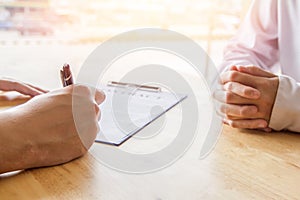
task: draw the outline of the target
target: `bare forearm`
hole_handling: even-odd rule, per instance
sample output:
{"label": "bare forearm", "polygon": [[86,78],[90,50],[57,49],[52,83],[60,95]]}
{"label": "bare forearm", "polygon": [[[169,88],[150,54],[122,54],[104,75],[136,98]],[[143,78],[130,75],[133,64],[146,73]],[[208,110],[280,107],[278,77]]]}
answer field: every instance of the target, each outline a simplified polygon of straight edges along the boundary
{"label": "bare forearm", "polygon": [[31,148],[30,141],[26,140],[26,138],[22,137],[22,133],[17,129],[21,128],[16,124],[16,119],[13,115],[13,112],[6,111],[1,113],[0,114],[0,173],[23,169],[30,167],[27,163],[33,162],[30,159],[30,154]]}

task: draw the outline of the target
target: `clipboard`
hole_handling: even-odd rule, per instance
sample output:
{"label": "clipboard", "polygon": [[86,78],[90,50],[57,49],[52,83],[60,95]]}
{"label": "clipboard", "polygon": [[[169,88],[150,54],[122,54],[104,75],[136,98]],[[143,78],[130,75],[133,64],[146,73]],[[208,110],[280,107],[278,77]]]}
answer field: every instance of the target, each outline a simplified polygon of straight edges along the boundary
{"label": "clipboard", "polygon": [[100,131],[97,135],[95,142],[118,146],[122,144],[140,131],[148,125],[188,97],[184,94],[176,94],[163,91],[158,87],[111,81],[107,85],[98,87],[107,95],[105,101],[100,105],[101,113],[101,118],[99,122]]}

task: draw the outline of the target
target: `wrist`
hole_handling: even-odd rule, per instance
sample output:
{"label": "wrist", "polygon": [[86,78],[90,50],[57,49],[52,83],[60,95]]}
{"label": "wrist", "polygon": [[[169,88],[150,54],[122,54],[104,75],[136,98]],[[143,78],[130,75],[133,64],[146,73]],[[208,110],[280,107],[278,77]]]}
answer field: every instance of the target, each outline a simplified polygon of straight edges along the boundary
{"label": "wrist", "polygon": [[270,106],[268,111],[266,121],[267,119],[267,121],[269,125],[270,121],[274,105],[276,100],[279,84],[279,77],[277,76],[269,79],[272,81],[270,81],[270,85],[268,85],[268,89],[269,87],[270,93],[268,94],[268,98],[271,100],[267,103],[266,107]]}

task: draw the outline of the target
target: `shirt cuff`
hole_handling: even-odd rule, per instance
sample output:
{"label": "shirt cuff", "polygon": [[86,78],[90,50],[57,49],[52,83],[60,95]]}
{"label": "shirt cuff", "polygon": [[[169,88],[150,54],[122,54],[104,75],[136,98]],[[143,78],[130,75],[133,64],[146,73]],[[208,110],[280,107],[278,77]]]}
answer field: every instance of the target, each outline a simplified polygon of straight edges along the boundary
{"label": "shirt cuff", "polygon": [[287,76],[281,75],[279,77],[279,84],[276,97],[271,116],[269,124],[269,127],[277,131],[281,130],[286,129],[291,131],[300,132],[300,105],[299,101],[300,97],[300,85],[293,79]]}

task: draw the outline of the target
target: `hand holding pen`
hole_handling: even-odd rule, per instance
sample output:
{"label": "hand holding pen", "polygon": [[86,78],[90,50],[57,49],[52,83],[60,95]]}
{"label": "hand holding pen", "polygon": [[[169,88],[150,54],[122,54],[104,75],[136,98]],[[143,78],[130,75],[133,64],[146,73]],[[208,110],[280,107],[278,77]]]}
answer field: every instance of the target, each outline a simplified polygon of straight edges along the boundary
{"label": "hand holding pen", "polygon": [[[99,128],[98,123],[100,119],[100,110],[99,105],[104,101],[105,97],[104,93],[96,89],[81,85],[75,85],[72,87],[72,104],[75,103],[76,107],[72,106],[73,108],[73,115],[76,119],[75,120],[77,131],[84,146],[88,149],[93,143]],[[62,83],[64,87],[74,84],[73,78],[69,64],[64,64],[63,68],[60,71],[60,75]],[[95,125],[92,132],[96,130],[96,134],[92,135],[92,136],[88,133],[83,133],[87,131],[86,130],[86,123],[90,123]],[[94,109],[90,110],[89,107],[94,105]],[[87,138],[88,134],[90,136]],[[84,114],[81,113],[86,113]],[[96,119],[95,117],[96,114]]]}
{"label": "hand holding pen", "polygon": [[[99,130],[98,120],[100,113],[99,104],[105,99],[105,95],[96,89],[94,93],[92,88],[82,85],[75,85],[63,88],[45,93],[36,87],[29,85],[22,85],[22,91],[29,88],[36,93],[25,93],[35,97],[27,102],[14,108],[5,110],[0,113],[0,119],[3,127],[0,132],[0,146],[9,150],[0,155],[0,173],[24,169],[57,165],[70,161],[85,154],[93,143]],[[64,65],[63,69],[60,75],[63,80],[63,85],[66,86],[73,83],[73,79],[69,65]],[[82,120],[77,124],[74,120],[74,108],[78,110]],[[28,148],[28,142],[25,141],[30,141],[30,148]],[[82,124],[83,130],[78,129]],[[80,100],[73,104],[75,99]],[[36,95],[41,91],[42,95]],[[10,88],[3,88],[8,90]]]}

